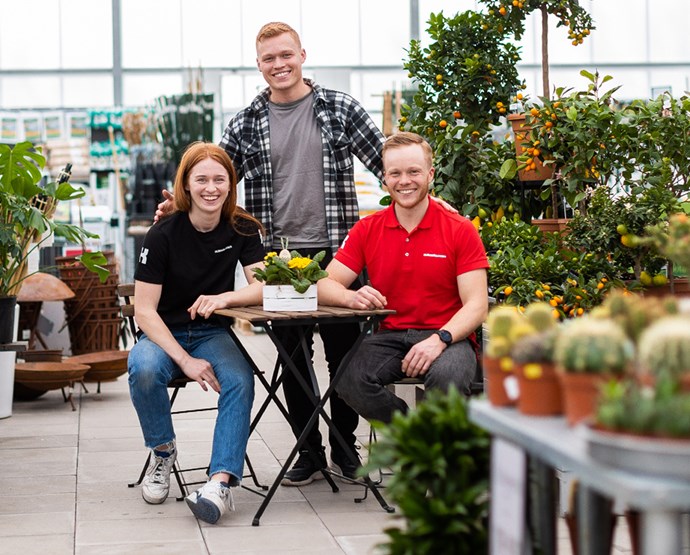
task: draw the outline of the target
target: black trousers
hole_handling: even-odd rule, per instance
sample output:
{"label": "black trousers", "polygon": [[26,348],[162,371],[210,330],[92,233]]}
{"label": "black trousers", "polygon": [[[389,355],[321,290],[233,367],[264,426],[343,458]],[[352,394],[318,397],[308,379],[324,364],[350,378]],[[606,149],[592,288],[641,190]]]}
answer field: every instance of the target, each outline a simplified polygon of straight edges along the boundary
{"label": "black trousers", "polygon": [[[335,324],[319,326],[319,332],[324,344],[324,349],[330,378],[334,376],[342,360],[353,345],[360,333],[359,324]],[[283,367],[283,389],[289,414],[293,422],[293,432],[296,438],[301,434],[314,410],[315,406],[292,373]],[[358,414],[337,395],[334,391],[330,399],[330,416],[335,427],[342,436],[349,447],[354,449],[356,430],[359,418]],[[293,353],[295,365],[306,382],[310,383],[309,373],[303,351],[299,344],[299,334],[295,328],[276,328],[276,334],[289,353]],[[320,419],[317,419],[307,438],[307,443],[314,449],[318,449],[324,444],[318,426]],[[326,250],[326,255],[320,266],[324,269],[333,257],[330,248],[299,248],[300,255],[312,257],[321,250]],[[306,339],[310,354],[313,360],[313,328],[306,330]],[[331,433],[329,439],[332,450],[338,452],[343,451]],[[360,288],[361,284],[357,280],[351,287]]]}

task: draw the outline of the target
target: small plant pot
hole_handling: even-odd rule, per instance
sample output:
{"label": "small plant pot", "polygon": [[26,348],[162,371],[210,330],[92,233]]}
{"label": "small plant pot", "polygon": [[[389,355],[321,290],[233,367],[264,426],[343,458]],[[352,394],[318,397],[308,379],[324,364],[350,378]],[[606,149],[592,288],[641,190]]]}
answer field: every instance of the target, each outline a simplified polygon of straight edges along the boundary
{"label": "small plant pot", "polygon": [[560,381],[563,398],[564,411],[567,421],[570,426],[574,426],[580,422],[590,420],[594,417],[601,387],[613,377],[612,375],[593,374],[585,373],[573,373],[562,371],[558,371],[558,378]]}
{"label": "small plant pot", "polygon": [[568,231],[567,226],[570,220],[567,218],[554,218],[548,219],[535,219],[531,221],[531,225],[538,227],[543,233],[551,233],[556,232],[564,234]]}
{"label": "small plant pot", "polygon": [[512,406],[516,403],[507,392],[510,387],[510,381],[506,385],[506,380],[515,380],[512,370],[513,366],[512,358],[507,357],[490,357],[485,355],[483,358],[483,370],[484,372],[487,397],[490,403],[495,406]]}
{"label": "small plant pot", "polygon": [[290,285],[264,285],[263,290],[263,309],[267,311],[317,311],[317,285],[311,285],[305,293],[299,293]]}
{"label": "small plant pot", "polygon": [[531,363],[519,364],[515,363],[514,370],[519,382],[520,395],[517,405],[519,411],[524,414],[535,416],[548,416],[562,414],[563,409],[560,385],[556,373],[554,364],[545,363]]}

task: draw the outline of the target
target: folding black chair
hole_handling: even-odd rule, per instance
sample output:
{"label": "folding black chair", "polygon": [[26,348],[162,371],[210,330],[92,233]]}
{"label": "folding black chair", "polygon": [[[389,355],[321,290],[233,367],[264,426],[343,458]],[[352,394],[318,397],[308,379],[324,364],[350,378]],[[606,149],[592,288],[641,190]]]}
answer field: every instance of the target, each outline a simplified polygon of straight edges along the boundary
{"label": "folding black chair", "polygon": [[[134,283],[119,284],[117,290],[121,303],[121,309],[122,315],[126,320],[134,341],[136,343],[138,330],[134,316]],[[203,467],[183,468],[175,461],[172,471],[181,493],[177,500],[181,502],[189,493],[189,487],[206,483],[206,480],[187,481],[185,474],[203,470],[208,473],[208,466]],[[217,410],[217,405],[213,406],[181,410],[173,410],[174,403],[181,389],[185,388],[188,383],[194,383],[194,380],[187,377],[172,379],[168,386],[170,394],[171,415],[175,415],[210,411]],[[243,478],[251,478],[255,487],[247,486],[242,484],[241,487],[258,495],[265,496],[263,491],[268,490],[268,486],[259,483],[249,457],[245,453],[245,461],[248,472]],[[137,481],[128,484],[128,487],[134,487],[141,484],[146,473],[151,457],[151,452],[149,452]]]}

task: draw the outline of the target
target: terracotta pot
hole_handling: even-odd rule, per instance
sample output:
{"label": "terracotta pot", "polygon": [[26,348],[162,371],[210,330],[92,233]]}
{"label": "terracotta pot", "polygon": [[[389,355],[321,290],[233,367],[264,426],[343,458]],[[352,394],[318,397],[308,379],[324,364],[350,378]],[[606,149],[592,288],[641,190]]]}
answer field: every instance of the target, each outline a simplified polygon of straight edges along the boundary
{"label": "terracotta pot", "polygon": [[658,286],[653,286],[645,288],[643,294],[644,296],[659,297],[664,297],[670,295],[678,297],[690,297],[690,281],[686,278],[674,278],[672,285],[670,281],[664,285]]}
{"label": "terracotta pot", "polygon": [[89,382],[113,381],[123,374],[127,372],[127,362],[129,351],[110,350],[108,351],[95,352],[69,357],[65,362],[88,365],[89,369],[84,376],[84,381]]}
{"label": "terracotta pot", "polygon": [[551,219],[533,219],[530,224],[536,226],[544,233],[551,232],[557,232],[564,234],[568,231],[567,226],[570,219],[566,218],[553,218]]}
{"label": "terracotta pot", "polygon": [[568,423],[571,427],[582,421],[588,420],[594,418],[598,398],[601,387],[614,376],[608,375],[584,373],[572,373],[563,371],[559,371],[557,374],[560,381],[563,399],[564,411]]}
{"label": "terracotta pot", "polygon": [[518,379],[520,394],[517,405],[519,411],[524,414],[537,416],[558,415],[562,413],[562,405],[561,390],[554,365],[549,363],[531,363],[519,364],[515,363],[514,371]]}
{"label": "terracotta pot", "polygon": [[81,364],[72,364],[65,362],[27,362],[23,363],[17,363],[15,367],[15,381],[27,387],[41,391],[64,388],[82,380],[85,373],[89,370],[89,366]]}
{"label": "terracotta pot", "polygon": [[[524,114],[511,114],[506,118],[510,121],[515,137],[515,141],[516,157],[522,156],[523,151],[531,146],[526,140],[531,130],[531,126],[525,125],[526,118]],[[543,181],[552,177],[554,172],[554,166],[544,166],[540,160],[536,158],[535,162],[536,166],[536,170],[520,170],[518,174],[520,181]]]}
{"label": "terracotta pot", "polygon": [[511,406],[515,404],[513,400],[508,395],[505,386],[505,380],[512,376],[512,360],[508,357],[491,357],[483,355],[483,369],[485,380],[487,397],[492,405],[497,406]]}

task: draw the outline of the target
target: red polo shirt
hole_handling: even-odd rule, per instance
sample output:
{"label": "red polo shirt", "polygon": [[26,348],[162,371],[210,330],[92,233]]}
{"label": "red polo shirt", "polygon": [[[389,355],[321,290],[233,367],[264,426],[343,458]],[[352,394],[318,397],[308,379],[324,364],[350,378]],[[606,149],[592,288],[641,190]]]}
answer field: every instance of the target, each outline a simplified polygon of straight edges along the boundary
{"label": "red polo shirt", "polygon": [[489,267],[484,247],[477,231],[469,220],[460,215],[450,213],[431,200],[428,209],[419,225],[410,234],[398,223],[393,206],[362,219],[352,228],[335,257],[339,261],[358,274],[366,267],[372,286],[385,295],[388,301],[387,307],[397,311],[382,322],[381,329],[440,329],[462,306],[458,290],[457,276],[469,271]]}

